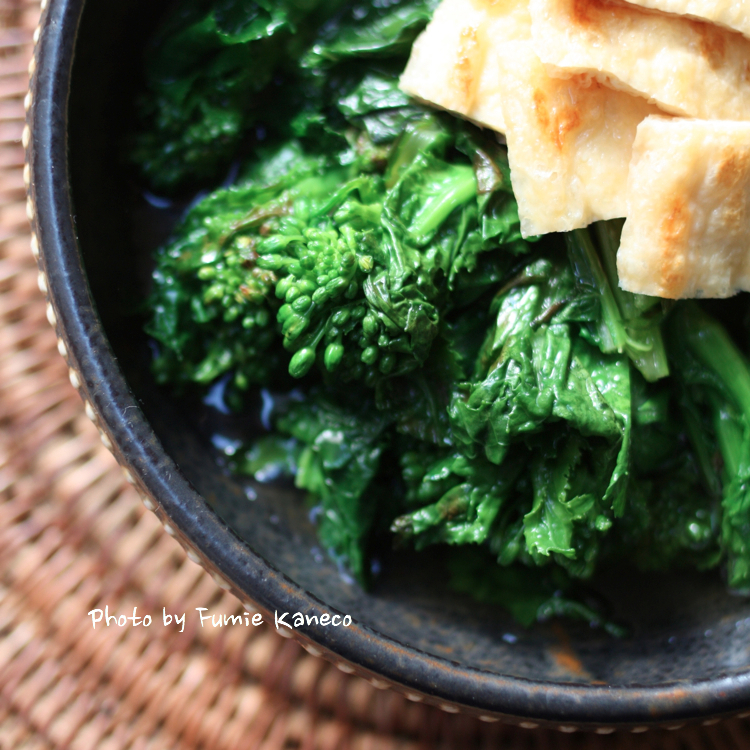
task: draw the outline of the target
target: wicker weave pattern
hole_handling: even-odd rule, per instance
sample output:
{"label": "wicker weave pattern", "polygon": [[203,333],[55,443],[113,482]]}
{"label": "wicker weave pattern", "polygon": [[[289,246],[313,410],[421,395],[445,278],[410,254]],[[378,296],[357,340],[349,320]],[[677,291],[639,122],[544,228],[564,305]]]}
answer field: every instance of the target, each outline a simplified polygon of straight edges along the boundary
{"label": "wicker weave pattern", "polygon": [[[22,130],[32,35],[40,14],[37,1],[0,0],[0,494],[0,749],[226,749],[415,750],[419,748],[704,748],[750,748],[750,728],[742,720],[690,730],[604,737],[521,730],[444,713],[384,692],[305,653],[295,642],[279,638],[269,626],[200,627],[195,607],[207,607],[210,614],[239,615],[243,608],[194,563],[144,507],[99,439],[71,385],[52,330],[48,326],[31,251],[24,201]],[[152,626],[93,626],[86,612],[107,606],[112,615],[152,615]],[[184,633],[162,623],[162,607],[169,613],[187,613]]]}

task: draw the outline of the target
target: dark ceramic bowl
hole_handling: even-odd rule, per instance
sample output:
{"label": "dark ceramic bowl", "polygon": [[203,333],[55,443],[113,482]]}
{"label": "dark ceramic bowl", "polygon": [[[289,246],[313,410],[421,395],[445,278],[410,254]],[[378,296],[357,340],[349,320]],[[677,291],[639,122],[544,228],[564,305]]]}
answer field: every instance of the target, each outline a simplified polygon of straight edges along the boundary
{"label": "dark ceramic bowl", "polygon": [[345,580],[332,562],[318,551],[315,530],[299,497],[290,489],[244,484],[226,475],[210,442],[212,431],[233,429],[207,410],[187,407],[156,387],[149,376],[148,347],[134,305],[148,277],[150,252],[169,230],[170,216],[151,210],[118,159],[118,142],[127,123],[143,44],[167,3],[156,0],[47,0],[34,61],[29,120],[29,213],[33,221],[42,285],[49,293],[48,313],[70,367],[70,375],[103,439],[164,526],[215,579],[274,624],[274,613],[350,614],[351,627],[310,625],[278,632],[298,639],[312,654],[322,654],[343,669],[453,712],[466,711],[486,720],[507,719],[531,728],[543,722],[563,729],[588,728],[607,734],[617,726],[635,731],[736,714],[750,709],[750,602],[727,595],[720,575],[644,575],[614,570],[594,583],[618,619],[629,624],[633,635],[620,641],[581,625],[554,623],[524,631],[501,609],[479,605],[444,589],[440,554],[386,556],[376,587],[368,594]]}

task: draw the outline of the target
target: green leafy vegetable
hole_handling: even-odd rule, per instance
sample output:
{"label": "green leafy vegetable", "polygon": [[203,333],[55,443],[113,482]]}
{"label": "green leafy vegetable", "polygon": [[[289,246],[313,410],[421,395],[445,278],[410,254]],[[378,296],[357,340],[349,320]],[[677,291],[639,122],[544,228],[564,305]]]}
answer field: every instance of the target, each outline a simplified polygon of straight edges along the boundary
{"label": "green leafy vegetable", "polygon": [[374,522],[377,506],[367,495],[378,468],[386,440],[384,432],[389,419],[366,402],[354,405],[336,404],[321,394],[301,403],[295,403],[278,422],[278,428],[282,433],[291,435],[301,447],[297,461],[296,485],[310,493],[315,504],[319,506],[318,530],[322,545],[361,581],[367,581],[367,559],[368,535]]}
{"label": "green leafy vegetable", "polygon": [[[239,154],[253,146],[255,129],[280,131],[289,136],[288,124],[297,114],[296,135],[304,135],[305,124],[326,122],[319,105],[330,106],[341,92],[340,76],[347,77],[352,62],[388,57],[389,61],[408,55],[411,43],[429,21],[434,3],[430,0],[398,0],[380,7],[342,9],[343,0],[328,1],[258,0],[191,0],[182,4],[151,43],[147,55],[145,91],[138,101],[138,126],[130,146],[130,155],[154,190],[169,193],[220,177]],[[320,65],[326,65],[327,75],[320,74]]]}
{"label": "green leafy vegetable", "polygon": [[[273,429],[234,454],[231,467],[264,482],[290,474],[307,493],[323,547],[364,586],[371,581],[370,554],[384,540],[401,547],[444,545],[451,586],[484,601],[501,603],[525,625],[557,615],[581,618],[621,635],[584,588],[600,564],[624,560],[647,569],[727,565],[730,587],[750,591],[750,368],[725,328],[695,303],[670,304],[619,289],[615,258],[622,221],[601,222],[590,229],[529,241],[522,239],[506,150],[491,134],[409,100],[396,84],[412,42],[432,15],[432,0],[406,0],[363,6],[192,0],[168,23],[150,54],[140,125],[131,154],[154,190],[170,190],[214,180],[214,190],[192,205],[156,258],[147,331],[158,344],[153,369],[159,382],[204,390],[219,381],[237,407],[250,387],[297,388],[272,414]],[[232,185],[215,187],[230,159],[242,162]]]}
{"label": "green leafy vegetable", "polygon": [[596,604],[590,605],[578,599],[568,579],[557,571],[545,571],[542,575],[528,568],[492,566],[490,561],[479,550],[465,549],[450,561],[451,586],[456,590],[467,593],[482,602],[506,605],[520,624],[529,627],[536,622],[543,622],[557,615],[585,621],[604,630],[615,637],[623,637],[627,632],[623,627],[603,617]]}
{"label": "green leafy vegetable", "polygon": [[[673,347],[672,355],[680,365],[679,374],[683,407],[690,416],[703,414],[708,416],[711,425],[706,430],[694,429],[689,436],[697,444],[696,453],[703,454],[707,452],[705,441],[712,439],[723,461],[720,483],[723,488],[721,542],[727,557],[729,586],[741,590],[750,590],[750,369],[746,360],[721,325],[693,303],[681,305],[671,321],[671,331],[683,344]],[[705,482],[711,488],[719,486],[712,468],[705,461],[700,465],[706,475]]]}

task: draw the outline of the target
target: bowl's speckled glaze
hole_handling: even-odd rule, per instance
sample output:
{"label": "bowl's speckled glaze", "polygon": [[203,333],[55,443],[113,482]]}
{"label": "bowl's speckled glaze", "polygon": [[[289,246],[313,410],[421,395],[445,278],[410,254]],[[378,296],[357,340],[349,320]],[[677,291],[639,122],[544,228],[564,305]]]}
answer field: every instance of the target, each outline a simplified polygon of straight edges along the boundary
{"label": "bowl's speckled glaze", "polygon": [[48,317],[58,332],[61,354],[69,360],[71,380],[82,395],[87,413],[144,499],[194,560],[209,569],[219,583],[273,622],[275,613],[350,614],[352,626],[304,626],[279,633],[299,639],[309,652],[326,656],[346,672],[358,672],[379,687],[394,687],[412,699],[429,701],[450,712],[465,711],[490,721],[504,719],[530,728],[546,723],[567,732],[580,728],[607,734],[619,727],[636,733],[657,725],[670,727],[750,711],[750,602],[727,595],[719,575],[645,575],[613,570],[594,583],[617,617],[631,626],[632,636],[619,641],[580,625],[553,622],[525,632],[501,609],[477,604],[446,591],[439,550],[417,558],[405,552],[386,556],[374,591],[364,593],[346,579],[319,549],[304,506],[293,490],[242,483],[226,475],[209,444],[211,431],[237,429],[231,421],[216,423],[211,411],[188,408],[155,387],[148,373],[148,350],[136,304],[148,277],[150,251],[165,235],[175,214],[150,210],[120,155],[122,133],[127,129],[144,41],[168,4],[159,0],[47,0],[32,68],[29,122],[24,138],[29,150],[29,210],[40,267],[40,286],[49,293]]}

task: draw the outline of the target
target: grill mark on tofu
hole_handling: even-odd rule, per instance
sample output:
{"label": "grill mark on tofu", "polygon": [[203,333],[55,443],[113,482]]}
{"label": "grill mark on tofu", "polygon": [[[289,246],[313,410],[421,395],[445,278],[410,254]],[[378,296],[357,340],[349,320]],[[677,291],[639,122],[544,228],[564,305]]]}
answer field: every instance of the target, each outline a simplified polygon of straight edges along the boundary
{"label": "grill mark on tofu", "polygon": [[473,104],[478,83],[482,60],[482,51],[478,38],[478,31],[476,27],[467,27],[461,30],[459,46],[456,55],[456,60],[452,77],[453,90],[455,94],[454,109],[464,112],[470,110]]}
{"label": "grill mark on tofu", "polygon": [[598,31],[604,33],[602,29],[596,27],[623,14],[629,14],[635,17],[654,15],[655,11],[618,0],[573,0],[568,7],[567,15],[571,23],[583,27],[588,27],[588,31]]}
{"label": "grill mark on tofu", "polygon": [[[725,194],[721,208],[722,225],[726,227],[727,233],[740,233],[748,224],[748,201],[750,197],[750,151],[727,146],[721,152],[720,162],[716,170],[716,184],[720,191]],[[737,271],[742,263],[742,258],[736,258],[737,262],[733,264]]]}
{"label": "grill mark on tofu", "polygon": [[[708,23],[696,20],[686,19],[691,29],[695,32],[701,54],[713,69],[718,69],[722,67],[726,64],[726,39],[728,32],[722,29],[721,30]],[[747,65],[745,69],[747,71]]]}
{"label": "grill mark on tofu", "polygon": [[571,9],[571,20],[576,24],[580,26],[589,26],[596,25],[600,20],[600,16],[604,13],[610,10],[609,3],[604,2],[604,0],[574,0]]}
{"label": "grill mark on tofu", "polygon": [[716,180],[719,185],[726,188],[735,188],[742,183],[743,187],[747,182],[750,165],[750,152],[744,149],[735,149],[730,146],[726,146],[722,151],[721,157],[721,161],[717,169],[717,173]]}
{"label": "grill mark on tofu", "polygon": [[551,97],[538,88],[533,93],[532,105],[538,122],[541,128],[558,151],[562,152],[568,134],[580,126],[581,122],[580,113],[574,102],[570,101],[564,89],[558,89],[555,96]]}
{"label": "grill mark on tofu", "polygon": [[660,277],[661,295],[670,298],[678,298],[685,286],[687,275],[687,260],[685,251],[691,220],[691,213],[684,196],[678,195],[672,199],[669,210],[661,223],[659,234],[661,248]]}

